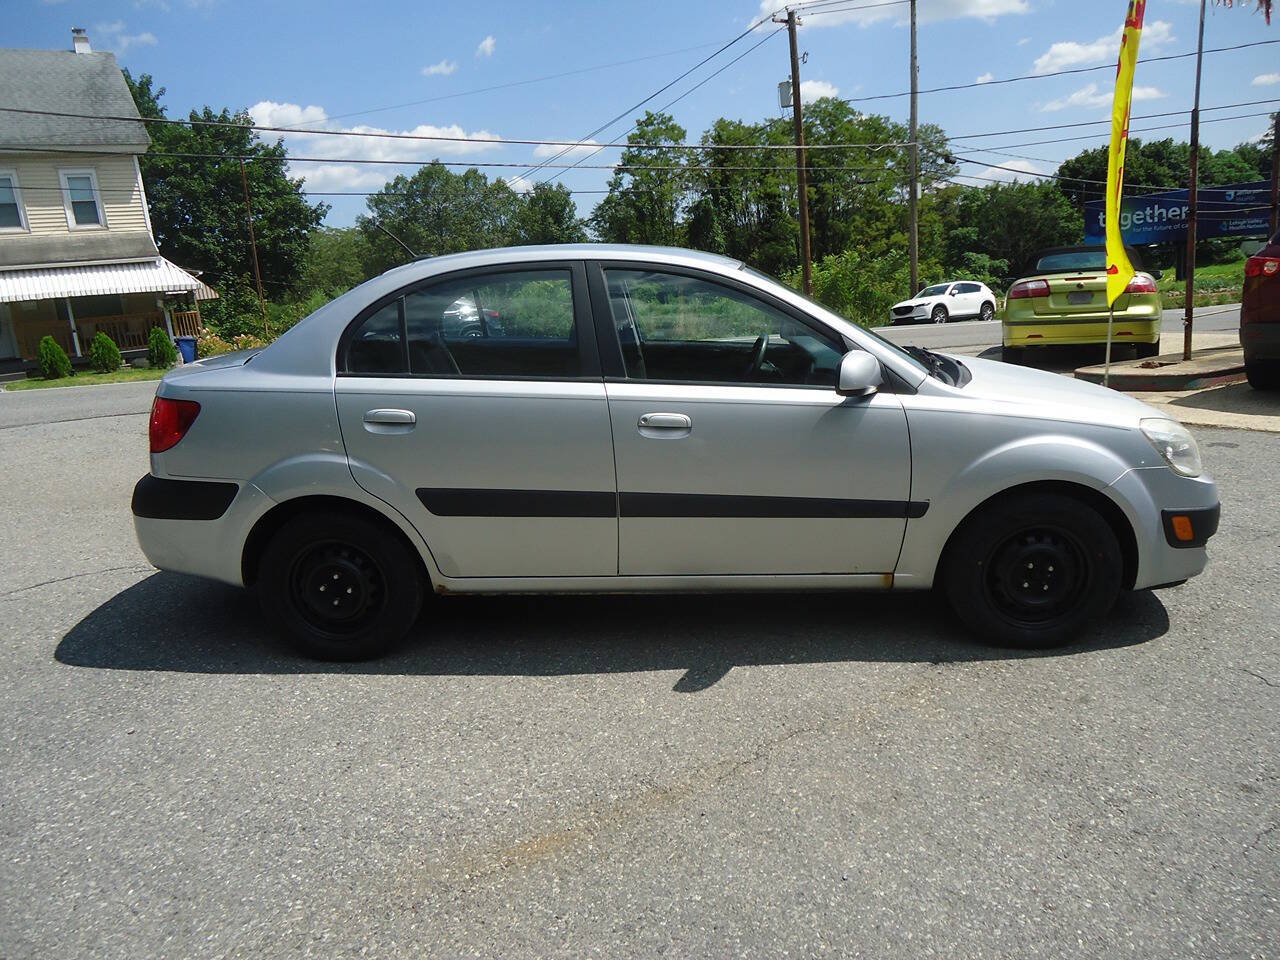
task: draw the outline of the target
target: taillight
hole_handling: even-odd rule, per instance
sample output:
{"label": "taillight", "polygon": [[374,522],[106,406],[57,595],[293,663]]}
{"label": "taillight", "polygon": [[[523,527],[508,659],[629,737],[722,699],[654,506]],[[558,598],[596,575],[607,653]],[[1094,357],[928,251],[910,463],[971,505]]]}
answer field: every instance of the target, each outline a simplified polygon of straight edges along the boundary
{"label": "taillight", "polygon": [[1125,289],[1125,293],[1153,293],[1157,292],[1157,287],[1155,281],[1149,276],[1138,274],[1133,277]]}
{"label": "taillight", "polygon": [[1007,295],[1008,300],[1028,298],[1048,297],[1050,293],[1049,283],[1044,280],[1030,280],[1017,282],[1010,289]]}
{"label": "taillight", "polygon": [[1246,261],[1244,273],[1246,277],[1273,277],[1280,273],[1280,258],[1256,255],[1251,257]]}
{"label": "taillight", "polygon": [[200,404],[192,401],[156,397],[153,403],[149,427],[150,449],[151,453],[159,453],[170,449],[181,441],[200,412]]}

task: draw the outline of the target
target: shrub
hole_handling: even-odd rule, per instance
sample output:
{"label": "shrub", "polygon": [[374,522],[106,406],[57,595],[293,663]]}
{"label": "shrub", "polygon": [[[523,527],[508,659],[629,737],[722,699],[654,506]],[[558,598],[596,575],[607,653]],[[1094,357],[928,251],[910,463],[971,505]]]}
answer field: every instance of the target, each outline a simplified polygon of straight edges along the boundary
{"label": "shrub", "polygon": [[90,367],[95,371],[101,373],[112,373],[120,368],[122,360],[120,350],[107,334],[100,331],[95,334],[90,346],[89,353]]}
{"label": "shrub", "polygon": [[166,330],[160,327],[153,327],[149,333],[147,359],[151,367],[164,369],[173,366],[177,359],[177,353],[174,343],[167,334]]}
{"label": "shrub", "polygon": [[51,335],[46,335],[40,341],[38,347],[38,361],[41,374],[45,379],[56,379],[70,376],[72,372],[71,364],[68,355]]}

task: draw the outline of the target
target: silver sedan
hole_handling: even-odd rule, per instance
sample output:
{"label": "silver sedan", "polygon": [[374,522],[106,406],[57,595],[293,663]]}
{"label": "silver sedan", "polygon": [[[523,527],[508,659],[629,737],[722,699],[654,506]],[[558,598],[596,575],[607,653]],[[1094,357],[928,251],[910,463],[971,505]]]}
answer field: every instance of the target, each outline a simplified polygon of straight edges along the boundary
{"label": "silver sedan", "polygon": [[[331,659],[371,658],[402,640],[431,594],[586,591],[943,590],[957,616],[984,642],[1031,647],[1063,644],[1106,615],[1120,591],[1174,585],[1202,571],[1219,512],[1216,485],[1203,473],[1195,441],[1181,425],[1134,399],[1054,374],[897,347],[734,260],[682,250],[606,244],[488,250],[421,261],[387,272],[322,307],[264,350],[203,360],[169,372],[158,387],[150,425],[151,471],[135,488],[132,506],[139,543],[153,565],[256,589],[266,615],[308,654]],[[449,320],[459,301],[502,321],[463,331]]]}

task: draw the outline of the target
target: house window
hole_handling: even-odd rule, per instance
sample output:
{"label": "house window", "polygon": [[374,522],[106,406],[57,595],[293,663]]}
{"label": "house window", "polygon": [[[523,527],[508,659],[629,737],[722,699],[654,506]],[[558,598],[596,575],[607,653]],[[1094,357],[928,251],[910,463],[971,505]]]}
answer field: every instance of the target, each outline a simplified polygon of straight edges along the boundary
{"label": "house window", "polygon": [[0,231],[21,231],[26,230],[26,226],[20,192],[16,174],[12,171],[0,171]]}
{"label": "house window", "polygon": [[72,229],[102,227],[105,223],[96,176],[93,170],[62,170],[60,174],[68,223]]}

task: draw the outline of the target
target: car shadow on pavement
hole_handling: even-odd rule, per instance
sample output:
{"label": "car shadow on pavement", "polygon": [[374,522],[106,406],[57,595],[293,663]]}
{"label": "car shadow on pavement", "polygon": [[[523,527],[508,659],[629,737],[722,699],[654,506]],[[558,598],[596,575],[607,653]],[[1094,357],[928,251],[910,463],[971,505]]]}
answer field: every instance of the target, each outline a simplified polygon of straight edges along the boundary
{"label": "car shadow on pavement", "polygon": [[685,670],[674,690],[694,693],[712,686],[736,666],[839,662],[961,662],[1071,655],[1147,642],[1167,633],[1169,622],[1164,605],[1150,590],[1124,596],[1108,621],[1077,644],[1044,653],[1000,649],[976,644],[955,624],[944,603],[931,594],[801,593],[691,595],[450,597],[429,599],[419,625],[402,646],[382,659],[356,664],[321,663],[298,656],[266,627],[250,592],[178,574],[156,573],[109,599],[72,628],[59,643],[54,657],[65,665],[105,669],[247,674],[321,673],[541,677],[577,674]]}

